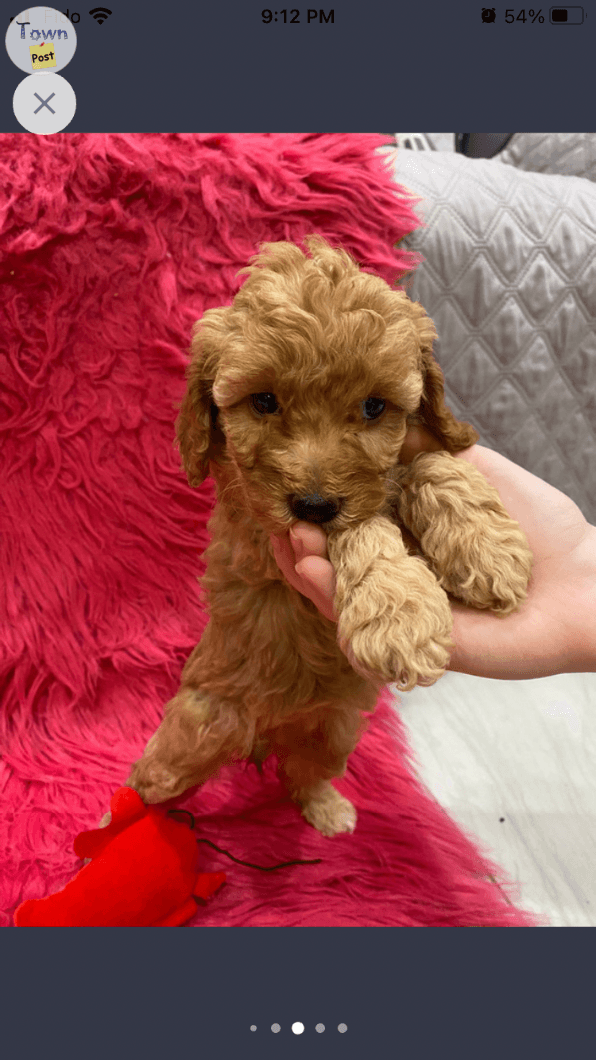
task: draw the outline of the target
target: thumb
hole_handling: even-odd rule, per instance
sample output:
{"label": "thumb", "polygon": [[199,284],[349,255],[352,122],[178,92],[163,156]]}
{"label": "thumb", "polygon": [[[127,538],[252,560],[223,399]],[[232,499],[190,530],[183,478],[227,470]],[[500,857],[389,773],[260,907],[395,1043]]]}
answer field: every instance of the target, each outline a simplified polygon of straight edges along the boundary
{"label": "thumb", "polygon": [[329,561],[317,556],[309,556],[295,564],[295,571],[311,590],[309,595],[318,608],[329,618],[336,620],[333,604],[335,595],[336,583],[334,568]]}

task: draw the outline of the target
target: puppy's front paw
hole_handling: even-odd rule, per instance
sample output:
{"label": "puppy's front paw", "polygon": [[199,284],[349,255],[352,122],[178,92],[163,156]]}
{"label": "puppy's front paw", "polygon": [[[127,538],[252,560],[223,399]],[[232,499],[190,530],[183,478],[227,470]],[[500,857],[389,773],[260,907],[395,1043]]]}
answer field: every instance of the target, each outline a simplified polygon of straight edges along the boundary
{"label": "puppy's front paw", "polygon": [[440,583],[448,591],[470,606],[480,609],[490,609],[503,616],[515,611],[526,598],[532,563],[532,555],[524,534],[515,522],[498,516],[487,517],[485,527],[480,535],[470,533],[464,554],[442,556],[436,567],[441,568]]}
{"label": "puppy's front paw", "polygon": [[354,833],[357,817],[356,811],[352,803],[338,792],[330,783],[322,791],[302,802],[302,813],[306,820],[325,836],[330,837],[343,832]]}
{"label": "puppy's front paw", "polygon": [[329,544],[330,556],[335,553],[337,587],[335,604],[338,615],[338,642],[355,670],[366,678],[380,677],[386,683],[396,682],[402,690],[412,689],[416,684],[432,684],[442,675],[448,664],[452,642],[452,617],[447,595],[422,559],[408,555],[399,530],[388,519],[378,517],[343,534],[343,539]]}
{"label": "puppy's front paw", "polygon": [[497,491],[475,467],[443,451],[417,455],[409,469],[397,502],[400,516],[420,543],[424,554],[443,588],[472,607],[493,610],[502,616],[514,611],[525,598],[531,570],[532,556],[526,537],[518,523],[509,516]]}
{"label": "puppy's front paw", "polygon": [[354,669],[365,678],[381,677],[385,683],[395,682],[401,690],[411,690],[416,684],[431,685],[441,677],[448,665],[452,646],[452,617],[446,593],[441,589],[433,575],[421,564],[427,576],[422,578],[427,590],[419,595],[407,595],[398,602],[393,600],[375,613],[376,606],[380,604],[364,586],[353,594],[349,604],[342,612],[338,624],[339,643]]}

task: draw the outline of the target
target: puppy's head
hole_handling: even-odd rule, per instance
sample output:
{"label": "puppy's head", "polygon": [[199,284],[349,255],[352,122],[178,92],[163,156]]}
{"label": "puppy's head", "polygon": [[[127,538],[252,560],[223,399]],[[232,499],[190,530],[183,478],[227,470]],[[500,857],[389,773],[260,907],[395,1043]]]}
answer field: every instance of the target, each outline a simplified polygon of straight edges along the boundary
{"label": "puppy's head", "polygon": [[422,307],[375,276],[362,272],[347,252],[332,249],[320,236],[306,238],[310,257],[290,242],[266,244],[245,271],[250,275],[229,307],[208,310],[195,326],[187,391],[177,423],[178,442],[190,484],[199,485],[211,470],[220,488],[220,498],[242,505],[270,532],[281,533],[299,519],[320,523],[324,529],[340,529],[378,513],[386,498],[385,478],[398,461],[411,416],[424,424],[453,453],[476,442],[476,431],[455,419],[444,403],[443,376],[431,353],[436,330]]}

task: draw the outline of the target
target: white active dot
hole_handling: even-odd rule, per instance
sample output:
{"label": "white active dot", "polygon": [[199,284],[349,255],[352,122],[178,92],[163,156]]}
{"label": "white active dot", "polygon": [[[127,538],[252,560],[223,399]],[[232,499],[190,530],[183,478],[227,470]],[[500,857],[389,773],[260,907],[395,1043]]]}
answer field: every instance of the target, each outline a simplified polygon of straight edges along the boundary
{"label": "white active dot", "polygon": [[302,1034],[304,1030],[304,1024],[300,1022],[296,1022],[292,1024],[292,1030],[294,1034]]}

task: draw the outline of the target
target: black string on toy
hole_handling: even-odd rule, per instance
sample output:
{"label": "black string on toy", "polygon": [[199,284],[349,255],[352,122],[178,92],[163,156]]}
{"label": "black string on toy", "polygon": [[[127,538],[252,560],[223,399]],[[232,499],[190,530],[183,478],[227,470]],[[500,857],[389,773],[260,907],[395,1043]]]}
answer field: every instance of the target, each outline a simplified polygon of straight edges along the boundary
{"label": "black string on toy", "polygon": [[[227,851],[217,846],[209,840],[204,838],[197,838],[197,843],[205,843],[218,852],[226,856],[236,863],[249,867],[263,871],[273,871],[278,869],[301,864],[305,865],[321,863],[322,859],[302,860],[294,860],[271,866],[261,866],[238,859]],[[172,809],[167,811],[169,816],[177,813],[187,814],[191,819],[192,823],[190,826],[193,831],[195,828],[195,820],[194,816],[190,811],[183,809]]]}

